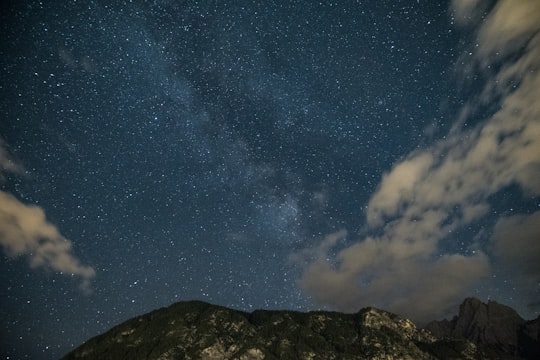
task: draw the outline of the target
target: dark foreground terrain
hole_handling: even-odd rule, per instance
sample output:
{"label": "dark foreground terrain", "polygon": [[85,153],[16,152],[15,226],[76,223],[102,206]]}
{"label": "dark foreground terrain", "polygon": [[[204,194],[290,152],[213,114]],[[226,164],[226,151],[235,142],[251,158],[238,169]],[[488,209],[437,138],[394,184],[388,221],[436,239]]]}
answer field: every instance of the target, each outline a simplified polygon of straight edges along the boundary
{"label": "dark foreground terrain", "polygon": [[112,359],[116,360],[157,359],[376,359],[540,359],[539,342],[540,317],[531,321],[525,321],[511,308],[492,302],[485,304],[476,299],[469,298],[461,305],[459,313],[454,319],[432,322],[424,329],[419,329],[410,321],[388,312],[373,308],[365,308],[354,314],[320,311],[305,313],[289,311],[257,311],[246,313],[197,301],[181,302],[129,320],[90,340],[67,355],[62,359]]}

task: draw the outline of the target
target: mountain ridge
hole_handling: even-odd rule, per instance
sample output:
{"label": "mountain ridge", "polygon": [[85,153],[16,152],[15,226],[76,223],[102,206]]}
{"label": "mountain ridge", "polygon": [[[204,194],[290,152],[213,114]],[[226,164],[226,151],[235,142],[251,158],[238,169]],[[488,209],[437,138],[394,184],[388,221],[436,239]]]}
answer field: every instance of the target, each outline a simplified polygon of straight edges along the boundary
{"label": "mountain ridge", "polygon": [[[161,359],[245,359],[465,359],[511,359],[526,358],[530,352],[520,352],[513,348],[514,342],[502,345],[476,338],[476,343],[464,336],[448,336],[455,330],[461,314],[469,314],[468,309],[483,311],[483,307],[470,298],[460,308],[460,314],[450,321],[431,322],[435,330],[417,328],[413,322],[390,312],[371,307],[364,308],[355,313],[349,314],[331,311],[316,311],[304,312],[281,310],[256,310],[249,313],[195,300],[177,303],[128,320],[89,340],[63,357],[62,360],[83,359]],[[524,320],[522,333],[527,334],[531,347],[538,343],[538,327],[530,326],[525,329]],[[486,323],[469,321],[473,324],[482,324]],[[478,318],[484,319],[480,311]],[[498,340],[505,340],[499,336]]]}

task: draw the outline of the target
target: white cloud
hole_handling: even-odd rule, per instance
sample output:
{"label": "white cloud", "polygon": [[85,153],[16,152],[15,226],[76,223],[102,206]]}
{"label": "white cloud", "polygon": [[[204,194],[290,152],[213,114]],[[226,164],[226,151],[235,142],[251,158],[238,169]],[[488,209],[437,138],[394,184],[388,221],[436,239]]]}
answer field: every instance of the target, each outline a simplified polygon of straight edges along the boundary
{"label": "white cloud", "polygon": [[[445,139],[433,144],[430,148],[412,153],[385,174],[376,192],[370,199],[367,210],[367,233],[374,233],[339,251],[335,257],[331,256],[331,243],[325,240],[315,253],[327,250],[305,266],[299,284],[321,302],[348,311],[354,311],[363,306],[374,305],[404,314],[420,321],[439,316],[449,306],[462,300],[474,285],[490,273],[491,259],[476,246],[476,253],[467,256],[446,250],[442,253],[441,243],[452,232],[484,216],[490,209],[489,198],[510,184],[517,184],[529,196],[540,196],[540,60],[540,1],[500,1],[489,14],[476,33],[480,48],[473,61],[485,66],[495,62],[499,71],[490,78],[479,99],[486,103],[500,102],[499,111],[472,130],[462,130],[463,117],[456,119],[456,124]],[[504,261],[514,264],[540,256],[537,246],[529,246],[530,254],[522,246],[530,245],[532,236],[538,243],[538,218],[524,216],[501,220],[496,226],[493,241],[499,257],[505,252]],[[467,9],[483,5],[477,1],[453,1],[454,12],[465,16]],[[508,229],[519,224],[523,231],[518,238],[518,250],[511,249]],[[501,59],[493,56],[495,51],[505,55],[513,53],[501,66]],[[463,115],[472,114],[475,104],[465,104]],[[531,271],[529,267],[513,266],[521,272]]]}
{"label": "white cloud", "polygon": [[445,315],[444,310],[451,306],[456,297],[461,295],[463,288],[471,285],[480,277],[486,276],[489,272],[489,261],[483,253],[468,257],[456,254],[433,258],[424,255],[431,253],[430,243],[425,241],[414,243],[401,239],[367,238],[338,253],[335,259],[328,259],[328,253],[324,254],[308,265],[299,281],[300,286],[322,303],[332,305],[343,311],[356,311],[363,306],[374,305],[392,310],[420,321],[433,319],[434,314],[438,316]]}
{"label": "white cloud", "polygon": [[540,14],[540,2],[536,0],[501,0],[496,5],[485,22],[479,30],[478,39],[478,43],[480,46],[481,56],[487,60],[489,56],[496,55],[500,56],[516,50],[525,44],[538,29],[538,21]]}
{"label": "white cloud", "polygon": [[413,158],[406,160],[394,167],[393,171],[384,176],[378,191],[371,199],[368,208],[367,220],[370,225],[378,225],[382,224],[385,215],[389,216],[393,215],[400,210],[399,206],[406,206],[403,200],[410,198],[415,189],[425,176],[426,172],[433,163],[433,159],[431,153],[422,153]]}
{"label": "white cloud", "polygon": [[[28,257],[32,268],[47,268],[68,275],[75,275],[82,279],[81,288],[87,292],[90,288],[90,281],[95,275],[95,271],[92,267],[82,265],[78,259],[72,254],[72,243],[62,235],[56,227],[47,221],[44,210],[38,206],[24,204],[12,195],[0,190],[0,244],[7,256],[12,257],[24,256]],[[0,176],[5,172],[22,173],[22,167],[14,162],[8,155],[3,143],[0,143]]]}
{"label": "white cloud", "polygon": [[90,280],[96,275],[93,267],[81,265],[80,261],[72,254],[72,243],[60,234],[57,228],[47,221],[43,209],[34,205],[26,205],[8,193],[0,191],[0,243],[8,256],[15,257],[23,255],[28,257],[32,268],[44,267],[69,275],[76,275],[83,279],[83,288],[88,289]]}

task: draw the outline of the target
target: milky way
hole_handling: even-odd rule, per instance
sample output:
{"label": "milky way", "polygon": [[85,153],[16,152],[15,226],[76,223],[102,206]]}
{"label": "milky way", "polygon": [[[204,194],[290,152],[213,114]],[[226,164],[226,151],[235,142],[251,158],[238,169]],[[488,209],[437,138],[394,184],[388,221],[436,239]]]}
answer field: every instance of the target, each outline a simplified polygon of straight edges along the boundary
{"label": "milky way", "polygon": [[466,295],[507,303],[528,319],[538,315],[540,299],[540,136],[540,3],[533,1],[324,1],[236,1],[232,3],[163,0],[154,2],[58,1],[51,4],[29,1],[2,9],[0,60],[0,206],[2,357],[56,359],[83,341],[128,318],[182,300],[197,299],[242,310],[273,309],[354,311],[366,306],[377,306],[422,322],[452,314]]}

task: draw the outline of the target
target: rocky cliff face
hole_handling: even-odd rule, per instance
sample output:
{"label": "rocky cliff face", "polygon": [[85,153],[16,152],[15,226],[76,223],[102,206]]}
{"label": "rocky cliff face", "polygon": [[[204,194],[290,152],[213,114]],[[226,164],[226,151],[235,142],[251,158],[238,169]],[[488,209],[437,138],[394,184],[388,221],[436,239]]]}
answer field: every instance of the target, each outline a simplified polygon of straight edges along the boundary
{"label": "rocky cliff face", "polygon": [[[500,351],[478,346],[467,339],[437,338],[430,331],[418,328],[410,321],[388,312],[372,308],[365,308],[354,314],[321,311],[305,313],[286,311],[258,311],[246,313],[200,302],[195,301],[179,303],[129,320],[90,340],[63,358],[66,359],[112,359],[116,360],[155,359],[312,359],[480,359],[509,358]],[[538,323],[527,328],[530,333],[538,332]],[[455,327],[452,322],[448,322],[445,331]]]}
{"label": "rocky cliff face", "polygon": [[435,321],[427,325],[427,329],[439,338],[449,337],[466,339],[479,345],[499,350],[503,353],[534,359],[540,358],[538,350],[539,330],[540,317],[535,320],[527,322],[522,318],[510,307],[491,301],[486,304],[475,298],[468,298],[461,304],[458,315],[451,320]]}

